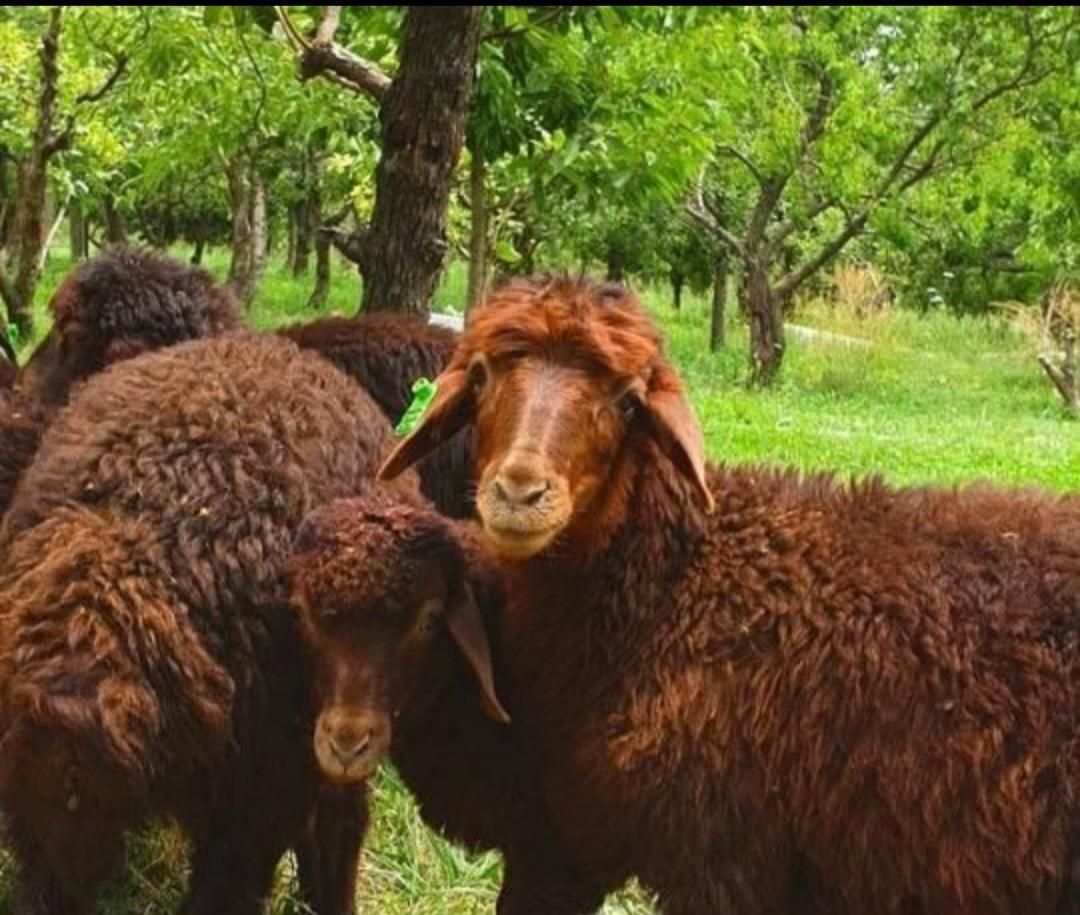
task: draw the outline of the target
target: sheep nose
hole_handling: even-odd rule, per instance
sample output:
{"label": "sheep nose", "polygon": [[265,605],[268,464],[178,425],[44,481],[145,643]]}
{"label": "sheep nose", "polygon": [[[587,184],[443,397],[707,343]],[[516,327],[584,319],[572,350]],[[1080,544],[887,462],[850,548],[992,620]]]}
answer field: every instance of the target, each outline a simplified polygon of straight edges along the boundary
{"label": "sheep nose", "polygon": [[330,748],[337,759],[343,766],[347,767],[359,759],[367,749],[371,742],[372,732],[368,730],[361,733],[345,732],[331,735],[329,739]]}
{"label": "sheep nose", "polygon": [[514,506],[533,506],[537,504],[550,488],[550,483],[545,480],[538,481],[516,482],[505,477],[501,476],[495,479],[494,484],[496,493],[500,500]]}
{"label": "sheep nose", "polygon": [[495,478],[493,483],[496,496],[503,502],[514,507],[535,506],[551,488],[551,481],[536,468],[523,466],[511,465],[502,469]]}

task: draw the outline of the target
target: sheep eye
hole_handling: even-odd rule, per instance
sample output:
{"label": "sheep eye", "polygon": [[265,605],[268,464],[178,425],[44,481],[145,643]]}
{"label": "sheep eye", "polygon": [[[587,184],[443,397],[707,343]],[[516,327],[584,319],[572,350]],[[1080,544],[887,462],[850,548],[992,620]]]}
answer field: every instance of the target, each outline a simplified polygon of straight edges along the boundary
{"label": "sheep eye", "polygon": [[420,609],[416,626],[418,631],[425,634],[431,633],[435,630],[440,602],[437,600],[427,600],[422,605]]}
{"label": "sheep eye", "polygon": [[471,362],[468,369],[468,380],[470,385],[475,393],[479,393],[486,386],[489,379],[489,370],[486,361],[483,357],[477,356]]}
{"label": "sheep eye", "polygon": [[626,391],[619,399],[617,403],[617,408],[624,419],[628,421],[632,420],[637,413],[641,406],[641,400],[636,391]]}

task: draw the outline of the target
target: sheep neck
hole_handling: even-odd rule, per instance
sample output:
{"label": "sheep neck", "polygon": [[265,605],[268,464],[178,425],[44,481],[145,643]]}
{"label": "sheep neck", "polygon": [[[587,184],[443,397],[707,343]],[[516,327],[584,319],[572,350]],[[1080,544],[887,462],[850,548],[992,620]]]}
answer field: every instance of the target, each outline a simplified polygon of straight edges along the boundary
{"label": "sheep neck", "polygon": [[698,554],[706,535],[706,520],[693,491],[665,458],[634,448],[617,461],[607,489],[588,518],[545,553],[509,568],[510,597],[507,615],[510,631],[536,636],[530,621],[542,615],[553,651],[573,666],[600,663],[614,674],[642,661],[640,652],[655,649],[678,635],[678,623],[666,611],[687,567]]}

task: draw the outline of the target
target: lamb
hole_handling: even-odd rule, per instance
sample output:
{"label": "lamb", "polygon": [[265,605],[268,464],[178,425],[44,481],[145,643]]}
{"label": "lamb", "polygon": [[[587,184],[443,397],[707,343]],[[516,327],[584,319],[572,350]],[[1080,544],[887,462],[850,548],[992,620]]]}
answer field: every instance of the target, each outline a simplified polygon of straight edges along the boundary
{"label": "lamb", "polygon": [[499,696],[508,685],[497,658],[491,652],[502,607],[502,582],[497,565],[471,524],[450,521],[417,499],[375,486],[360,495],[335,501],[314,511],[301,525],[290,566],[293,599],[309,651],[317,719],[312,743],[324,777],[342,784],[364,781],[387,752],[417,799],[426,823],[474,850],[500,849],[506,856],[506,878],[497,909],[503,915],[555,915],[593,911],[603,898],[578,872],[553,834],[535,779]]}
{"label": "lamb", "polygon": [[[316,350],[356,380],[375,399],[392,424],[399,421],[412,399],[412,383],[422,377],[433,379],[445,368],[457,344],[458,335],[447,329],[432,326],[420,318],[395,314],[371,313],[352,318],[329,317],[284,328],[280,332],[303,348]],[[439,452],[418,464],[422,490],[444,514],[456,518],[467,518],[473,509],[470,495],[471,437],[463,432]]]}
{"label": "lamb", "polygon": [[49,303],[55,324],[18,375],[15,389],[7,399],[0,398],[0,517],[8,509],[19,477],[35,455],[42,432],[55,412],[67,402],[75,385],[107,365],[137,354],[192,339],[220,335],[242,326],[235,301],[228,290],[215,284],[209,273],[158,253],[117,246],[79,266],[63,280]]}
{"label": "lamb", "polygon": [[[394,435],[375,403],[335,367],[281,339],[232,335],[170,347],[117,364],[85,382],[73,401],[51,424],[0,529],[0,800],[21,869],[15,912],[49,915],[92,912],[96,887],[113,866],[124,831],[150,814],[175,817],[193,838],[195,848],[187,914],[250,915],[261,911],[278,858],[292,844],[301,845],[302,880],[319,915],[352,912],[349,875],[355,868],[365,807],[363,791],[321,791],[310,749],[311,712],[302,650],[287,600],[285,564],[296,527],[312,507],[357,490],[371,476]],[[344,806],[354,826],[336,837],[352,846],[321,850],[306,830],[327,836],[322,822],[342,822]]]}
{"label": "lamb", "polygon": [[558,278],[512,282],[474,313],[426,416],[385,462],[380,476],[389,479],[468,424],[476,430],[477,509],[487,537],[506,564],[507,596],[499,652],[512,677],[514,721],[538,768],[556,831],[582,872],[607,891],[634,875],[657,893],[665,913],[740,912],[858,915],[1059,915],[1076,912],[1080,788],[1080,499],[978,485],[956,490],[891,488],[876,478],[844,486],[828,475],[706,464],[702,433],[654,326],[622,287]]}

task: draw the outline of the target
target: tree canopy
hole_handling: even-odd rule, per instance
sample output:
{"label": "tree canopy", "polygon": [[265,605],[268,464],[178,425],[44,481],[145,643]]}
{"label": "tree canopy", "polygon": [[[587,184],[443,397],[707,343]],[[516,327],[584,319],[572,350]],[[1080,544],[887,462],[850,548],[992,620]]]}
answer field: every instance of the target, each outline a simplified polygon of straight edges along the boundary
{"label": "tree canopy", "polygon": [[[1080,223],[1080,13],[1059,7],[897,7],[490,7],[455,30],[451,13],[386,7],[8,7],[0,11],[0,285],[9,318],[24,328],[43,247],[65,214],[81,251],[130,236],[156,246],[230,244],[235,284],[253,297],[267,250],[285,247],[297,273],[309,270],[308,252],[318,248],[319,275],[328,270],[330,241],[361,267],[367,307],[426,307],[437,274],[449,258],[471,260],[470,300],[480,297],[493,276],[547,268],[600,270],[617,279],[670,280],[676,300],[684,284],[716,288],[720,308],[731,275],[751,329],[750,376],[767,383],[782,365],[784,318],[796,294],[814,285],[834,259],[851,256],[878,264],[905,305],[980,311],[1003,299],[1036,303],[1052,282],[1076,277]],[[409,189],[430,180],[388,146],[433,143],[428,212],[409,215]],[[412,83],[407,67],[420,58],[461,76]],[[450,102],[431,102],[442,88],[461,100],[463,124],[434,127]],[[414,235],[413,256],[391,235]]]}

